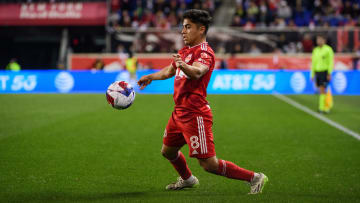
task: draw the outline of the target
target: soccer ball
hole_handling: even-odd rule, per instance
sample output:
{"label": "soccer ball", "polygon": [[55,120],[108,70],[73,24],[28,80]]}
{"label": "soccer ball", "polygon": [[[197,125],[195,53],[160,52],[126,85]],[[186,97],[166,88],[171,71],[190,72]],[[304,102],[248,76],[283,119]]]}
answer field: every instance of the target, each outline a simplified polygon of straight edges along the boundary
{"label": "soccer ball", "polygon": [[124,81],[116,81],[109,86],[106,92],[106,98],[109,104],[111,104],[113,108],[121,110],[121,109],[125,109],[131,106],[135,98],[135,92],[132,86],[126,82]]}

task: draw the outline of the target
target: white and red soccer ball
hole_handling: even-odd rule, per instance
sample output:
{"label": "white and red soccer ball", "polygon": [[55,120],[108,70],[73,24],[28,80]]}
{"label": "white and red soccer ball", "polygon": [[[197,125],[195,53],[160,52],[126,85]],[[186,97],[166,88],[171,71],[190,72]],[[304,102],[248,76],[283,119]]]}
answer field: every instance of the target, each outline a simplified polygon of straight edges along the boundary
{"label": "white and red soccer ball", "polygon": [[135,98],[135,92],[132,86],[126,82],[124,81],[116,81],[109,86],[106,92],[106,98],[109,104],[111,104],[113,108],[118,109],[125,109],[131,106]]}

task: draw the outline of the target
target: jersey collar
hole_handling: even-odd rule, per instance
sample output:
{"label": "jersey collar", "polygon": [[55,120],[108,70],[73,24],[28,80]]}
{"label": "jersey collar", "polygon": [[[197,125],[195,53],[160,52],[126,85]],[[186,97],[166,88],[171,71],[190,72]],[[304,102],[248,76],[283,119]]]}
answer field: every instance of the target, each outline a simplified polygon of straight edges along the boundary
{"label": "jersey collar", "polygon": [[206,42],[203,42],[199,44],[192,46],[193,47],[187,46],[189,49],[199,46],[203,44],[208,44],[208,42],[204,41]]}

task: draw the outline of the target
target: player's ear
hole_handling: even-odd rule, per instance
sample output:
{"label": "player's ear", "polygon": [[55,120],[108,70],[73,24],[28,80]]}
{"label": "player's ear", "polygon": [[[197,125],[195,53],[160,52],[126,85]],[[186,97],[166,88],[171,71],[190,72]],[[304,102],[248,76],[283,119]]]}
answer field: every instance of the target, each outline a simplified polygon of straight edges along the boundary
{"label": "player's ear", "polygon": [[205,26],[201,25],[200,24],[199,29],[202,33],[204,36],[205,32],[205,28],[206,30]]}

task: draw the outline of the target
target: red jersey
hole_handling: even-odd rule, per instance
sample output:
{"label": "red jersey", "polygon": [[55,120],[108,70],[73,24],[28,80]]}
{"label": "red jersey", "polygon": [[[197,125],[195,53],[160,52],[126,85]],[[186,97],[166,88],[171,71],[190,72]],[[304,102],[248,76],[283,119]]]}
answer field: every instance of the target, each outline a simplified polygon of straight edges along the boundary
{"label": "red jersey", "polygon": [[174,93],[173,97],[175,102],[175,118],[181,120],[187,120],[191,119],[191,116],[195,114],[208,115],[207,117],[212,119],[211,111],[206,99],[207,93],[207,87],[211,77],[214,68],[215,62],[215,55],[213,51],[206,41],[205,42],[192,47],[187,46],[178,51],[178,53],[183,61],[189,65],[191,65],[195,62],[201,63],[208,67],[208,71],[200,78],[197,80],[189,78],[181,69],[177,67],[173,60],[172,66],[176,68],[176,72],[174,84]]}

